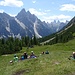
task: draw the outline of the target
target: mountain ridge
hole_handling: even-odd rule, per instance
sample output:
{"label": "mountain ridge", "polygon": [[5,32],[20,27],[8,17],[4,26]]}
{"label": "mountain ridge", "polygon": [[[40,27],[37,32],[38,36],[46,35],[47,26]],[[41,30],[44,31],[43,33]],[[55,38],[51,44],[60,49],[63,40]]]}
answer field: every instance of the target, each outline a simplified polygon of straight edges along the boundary
{"label": "mountain ridge", "polygon": [[[61,30],[64,25],[65,27],[66,23],[64,23],[63,22],[62,27],[60,27],[61,26],[61,22],[60,21],[58,26],[59,26],[58,28],[56,25],[56,28],[53,24],[52,22],[52,24],[48,23],[47,24],[44,20],[43,22],[39,19],[37,17],[37,15],[36,17],[33,13],[32,15],[29,11],[25,12],[27,11],[23,8],[15,17],[11,17],[11,16],[4,12],[5,13],[0,13],[0,37],[11,37],[9,36],[16,37],[18,35],[20,36],[18,37],[26,36],[33,37],[34,35],[35,34],[37,38],[38,38],[42,37],[40,38],[47,36],[60,30],[60,28]],[[56,24],[57,26],[57,23]]]}
{"label": "mountain ridge", "polygon": [[61,43],[68,42],[70,40],[75,38],[75,17],[73,17],[66,26],[65,26],[59,31],[55,33],[44,38],[42,38],[41,43],[42,44],[50,44]]}

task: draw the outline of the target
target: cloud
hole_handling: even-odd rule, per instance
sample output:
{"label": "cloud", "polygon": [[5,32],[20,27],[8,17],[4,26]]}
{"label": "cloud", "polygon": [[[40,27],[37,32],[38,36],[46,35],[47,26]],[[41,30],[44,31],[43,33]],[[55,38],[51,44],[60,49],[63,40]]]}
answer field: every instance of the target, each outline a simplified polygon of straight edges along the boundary
{"label": "cloud", "polygon": [[5,6],[18,7],[19,7],[23,6],[23,2],[20,0],[2,0],[4,1],[0,1],[0,5]]}
{"label": "cloud", "polygon": [[3,8],[1,11],[0,9],[0,13],[3,13],[4,12]]}
{"label": "cloud", "polygon": [[39,9],[40,12],[42,9]]}
{"label": "cloud", "polygon": [[32,8],[31,8],[28,10],[32,13],[30,14],[35,14],[37,16],[41,16],[46,15],[46,13],[41,11],[37,11],[36,9]]}
{"label": "cloud", "polygon": [[62,14],[60,15],[59,15],[47,16],[49,17],[45,16],[43,16],[42,19],[42,21],[45,21],[50,23],[51,22],[55,20],[58,21],[58,20],[62,22],[66,22],[64,21],[72,19],[71,18],[71,16],[67,16]]}
{"label": "cloud", "polygon": [[52,10],[45,10],[45,12],[50,12]]}
{"label": "cloud", "polygon": [[[52,10],[45,9],[47,10],[43,10],[43,12],[47,13],[51,11]],[[42,9],[39,9],[39,11],[42,11]]]}
{"label": "cloud", "polygon": [[63,4],[60,9],[62,11],[75,11],[75,5],[71,4]]}
{"label": "cloud", "polygon": [[68,21],[72,18],[70,17],[72,16],[64,15],[63,14],[50,16],[47,14],[51,11],[49,10],[45,10],[43,13],[41,9],[39,11],[35,10],[37,9],[31,8],[28,10],[32,13],[30,14],[34,14],[39,18],[40,18],[41,21],[49,22],[49,23],[55,20],[58,21],[58,20],[62,22],[65,22],[67,19]]}
{"label": "cloud", "polygon": [[37,1],[33,0],[32,3],[37,3],[35,2]]}
{"label": "cloud", "polygon": [[71,0],[74,1],[75,1],[75,0]]}

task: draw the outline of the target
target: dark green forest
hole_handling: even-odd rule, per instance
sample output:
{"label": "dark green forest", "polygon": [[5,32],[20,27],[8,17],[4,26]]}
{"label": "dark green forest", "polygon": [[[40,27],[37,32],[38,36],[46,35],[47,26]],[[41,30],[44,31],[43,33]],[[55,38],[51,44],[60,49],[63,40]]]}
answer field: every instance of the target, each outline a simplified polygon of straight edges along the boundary
{"label": "dark green forest", "polygon": [[39,44],[36,37],[35,38],[35,34],[33,38],[34,39],[27,37],[29,36],[22,37],[22,39],[10,37],[6,39],[4,38],[0,39],[0,55],[7,54],[15,53],[20,51],[21,49],[22,51],[22,47],[28,47],[26,48],[33,47],[35,45],[39,45]]}

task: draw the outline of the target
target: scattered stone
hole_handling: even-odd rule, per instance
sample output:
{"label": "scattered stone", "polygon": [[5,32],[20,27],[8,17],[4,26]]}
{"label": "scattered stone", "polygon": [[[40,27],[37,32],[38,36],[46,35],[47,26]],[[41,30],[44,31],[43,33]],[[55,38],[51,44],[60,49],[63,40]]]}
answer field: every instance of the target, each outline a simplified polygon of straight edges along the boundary
{"label": "scattered stone", "polygon": [[54,64],[59,65],[57,64],[61,64],[58,62],[54,62]]}

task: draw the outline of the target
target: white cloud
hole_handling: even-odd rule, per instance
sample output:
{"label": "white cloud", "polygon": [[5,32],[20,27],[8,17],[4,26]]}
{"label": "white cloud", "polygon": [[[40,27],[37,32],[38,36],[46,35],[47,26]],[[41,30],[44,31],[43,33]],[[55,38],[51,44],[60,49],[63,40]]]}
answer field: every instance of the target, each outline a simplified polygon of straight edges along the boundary
{"label": "white cloud", "polygon": [[0,1],[0,5],[4,6],[8,6],[15,7],[13,6],[18,7],[19,7],[23,6],[23,2],[20,0],[2,0],[4,1]]}
{"label": "white cloud", "polygon": [[[43,12],[46,13],[50,12],[52,10],[45,9],[47,10],[43,10]],[[42,9],[39,8],[39,11],[42,11]]]}
{"label": "white cloud", "polygon": [[32,13],[30,14],[35,14],[37,16],[41,16],[46,15],[46,13],[41,11],[37,11],[36,9],[32,8],[31,8],[28,10]]}
{"label": "white cloud", "polygon": [[1,11],[0,9],[0,13],[3,13],[4,12],[3,8]]}
{"label": "white cloud", "polygon": [[75,5],[71,4],[63,4],[61,8],[59,9],[62,11],[75,11]]}
{"label": "white cloud", "polygon": [[75,0],[71,0],[74,1],[75,1]]}
{"label": "white cloud", "polygon": [[50,11],[51,10],[45,10],[45,12],[42,12],[42,10],[37,11],[36,9],[32,8],[31,8],[28,10],[32,13],[30,14],[34,14],[39,18],[41,19],[39,20],[45,21],[50,23],[51,22],[55,20],[58,21],[58,20],[62,22],[65,22],[67,19],[69,21],[71,18],[71,16],[63,15],[64,14],[50,16],[48,15]]}
{"label": "white cloud", "polygon": [[52,10],[45,10],[45,12],[50,12]]}
{"label": "white cloud", "polygon": [[35,2],[37,1],[33,0],[32,3],[37,3]]}
{"label": "white cloud", "polygon": [[40,12],[42,9],[39,9]]}
{"label": "white cloud", "polygon": [[58,20],[62,22],[66,22],[64,21],[72,19],[71,18],[71,16],[67,16],[62,14],[60,15],[59,15],[47,16],[49,17],[45,16],[43,16],[42,21],[45,21],[50,23],[51,22],[55,20],[58,21]]}

